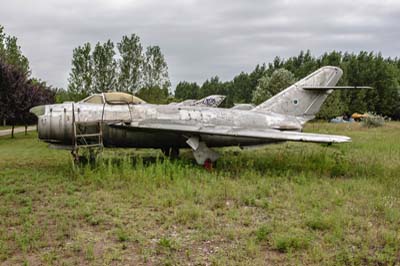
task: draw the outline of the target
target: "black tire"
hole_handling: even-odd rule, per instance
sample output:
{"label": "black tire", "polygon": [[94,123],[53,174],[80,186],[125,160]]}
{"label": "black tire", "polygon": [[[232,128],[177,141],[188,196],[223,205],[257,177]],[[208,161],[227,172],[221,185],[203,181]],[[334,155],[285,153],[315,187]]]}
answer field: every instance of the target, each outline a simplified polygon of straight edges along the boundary
{"label": "black tire", "polygon": [[171,153],[171,148],[161,148],[161,150],[164,155],[164,156],[169,157]]}
{"label": "black tire", "polygon": [[171,148],[170,157],[170,158],[174,159],[179,158],[179,152],[180,154],[179,148]]}

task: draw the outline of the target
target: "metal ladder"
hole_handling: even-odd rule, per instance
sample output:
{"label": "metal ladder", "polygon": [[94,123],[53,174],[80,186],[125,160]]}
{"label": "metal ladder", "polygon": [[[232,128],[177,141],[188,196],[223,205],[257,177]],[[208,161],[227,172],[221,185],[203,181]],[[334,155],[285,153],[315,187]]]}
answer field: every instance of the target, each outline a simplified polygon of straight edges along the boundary
{"label": "metal ladder", "polygon": [[[78,153],[80,148],[98,148],[102,149],[104,147],[103,142],[103,131],[102,127],[103,123],[103,114],[101,121],[90,122],[76,121],[75,116],[74,105],[72,105],[72,139],[73,143],[71,153],[77,163],[79,160],[79,155]],[[94,132],[88,133],[85,132],[88,128],[95,129]],[[90,152],[94,151],[90,149]],[[79,108],[78,111],[79,113]]]}
{"label": "metal ladder", "polygon": [[[103,148],[103,138],[102,125],[101,121],[93,122],[82,122],[74,121],[73,125],[74,149],[85,148],[89,148],[94,147]],[[86,128],[90,127],[91,128],[96,128],[96,131],[93,133],[89,133],[81,132],[81,127]]]}
{"label": "metal ladder", "polygon": [[[75,114],[75,107],[73,103],[72,106],[72,148],[71,153],[77,163],[79,160],[79,148],[100,148],[101,150],[104,148],[103,139],[103,129],[105,109],[106,104],[104,101],[103,105],[101,117],[101,121],[90,122],[76,121]],[[84,132],[81,132],[81,127],[85,129],[89,128],[91,129],[96,128],[95,132],[88,133]],[[132,123],[132,114],[129,103],[127,103],[128,108],[130,116]],[[93,149],[89,149],[92,155]],[[79,107],[78,112],[79,114]]]}

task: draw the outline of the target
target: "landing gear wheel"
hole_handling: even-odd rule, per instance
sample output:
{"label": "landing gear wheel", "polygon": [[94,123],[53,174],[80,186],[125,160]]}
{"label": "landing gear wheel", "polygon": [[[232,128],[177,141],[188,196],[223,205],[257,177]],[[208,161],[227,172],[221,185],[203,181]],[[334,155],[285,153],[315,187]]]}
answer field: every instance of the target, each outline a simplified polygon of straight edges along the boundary
{"label": "landing gear wheel", "polygon": [[173,159],[177,159],[179,156],[179,148],[171,148],[170,157]]}
{"label": "landing gear wheel", "polygon": [[209,159],[208,159],[204,162],[203,166],[206,170],[211,171],[213,170],[213,162]]}
{"label": "landing gear wheel", "polygon": [[161,150],[164,155],[164,156],[169,157],[171,152],[171,148],[161,148]]}
{"label": "landing gear wheel", "polygon": [[88,161],[91,164],[95,164],[97,160],[97,158],[98,158],[101,151],[102,150],[96,149],[89,149]]}
{"label": "landing gear wheel", "polygon": [[80,157],[78,153],[78,150],[72,150],[71,153],[72,156],[75,164],[78,164],[80,160]]}

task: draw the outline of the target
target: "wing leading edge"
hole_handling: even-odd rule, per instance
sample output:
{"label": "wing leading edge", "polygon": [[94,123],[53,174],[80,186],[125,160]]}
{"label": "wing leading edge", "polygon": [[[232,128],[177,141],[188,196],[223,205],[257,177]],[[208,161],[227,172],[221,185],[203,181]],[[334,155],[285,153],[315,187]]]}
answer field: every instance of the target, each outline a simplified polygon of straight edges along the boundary
{"label": "wing leading edge", "polygon": [[346,136],[332,135],[299,132],[295,131],[283,131],[272,129],[267,129],[263,130],[255,129],[240,128],[221,126],[199,126],[180,124],[146,122],[134,123],[129,124],[119,123],[108,125],[112,127],[124,128],[128,130],[155,131],[163,131],[172,133],[185,134],[190,136],[197,135],[214,135],[236,137],[263,139],[269,139],[281,141],[296,141],[303,142],[326,143],[338,143],[351,142],[351,138]]}

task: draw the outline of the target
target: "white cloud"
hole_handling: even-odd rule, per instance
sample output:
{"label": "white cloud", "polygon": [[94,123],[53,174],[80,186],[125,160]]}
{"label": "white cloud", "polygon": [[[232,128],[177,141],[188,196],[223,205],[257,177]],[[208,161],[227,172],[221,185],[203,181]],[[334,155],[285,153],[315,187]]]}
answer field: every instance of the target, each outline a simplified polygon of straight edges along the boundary
{"label": "white cloud", "polygon": [[367,50],[382,51],[385,56],[398,56],[400,29],[400,2],[394,0],[378,1],[366,0],[308,1],[287,0],[283,1],[275,0],[222,0],[218,1],[204,0],[172,0],[168,1],[156,0],[97,0],[60,0],[56,1],[46,0],[32,1],[14,0],[3,3],[0,13],[1,23],[8,33],[17,36],[24,52],[29,58],[34,75],[48,81],[57,86],[66,87],[72,51],[74,47],[88,41],[94,44],[98,41],[104,41],[110,38],[116,43],[124,34],[136,33],[141,37],[144,45],[156,44],[160,45],[167,59],[171,79],[174,85],[180,80],[196,81],[201,82],[213,75],[218,75],[223,79],[230,79],[241,71],[250,71],[256,64],[271,60],[276,56],[284,57],[297,55],[300,50],[309,49],[316,55],[333,49],[352,51]]}

